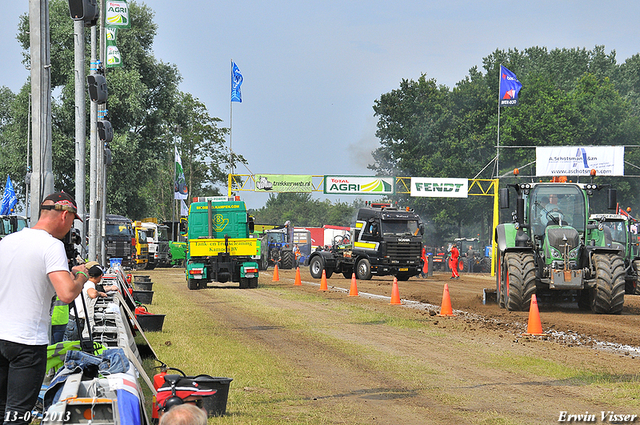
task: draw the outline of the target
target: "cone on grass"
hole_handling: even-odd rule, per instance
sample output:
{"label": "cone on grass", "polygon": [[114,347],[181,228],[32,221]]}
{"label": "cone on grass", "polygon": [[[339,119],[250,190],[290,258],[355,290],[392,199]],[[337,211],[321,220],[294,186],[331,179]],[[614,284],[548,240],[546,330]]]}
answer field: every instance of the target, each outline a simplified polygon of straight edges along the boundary
{"label": "cone on grass", "polygon": [[278,282],[279,280],[279,276],[278,265],[276,262],[274,269],[272,281],[274,282]]}
{"label": "cone on grass", "polygon": [[302,284],[301,282],[300,269],[298,266],[296,269],[296,274],[294,284],[294,286],[301,286]]}
{"label": "cone on grass", "polygon": [[354,273],[352,273],[351,284],[349,294],[348,296],[359,296],[358,289],[357,290],[356,274]]}
{"label": "cone on grass", "polygon": [[537,299],[535,294],[533,294],[531,299],[528,322],[527,331],[524,335],[546,335],[542,330],[541,320],[540,318],[538,306]]}
{"label": "cone on grass", "polygon": [[390,304],[393,305],[401,305],[402,303],[400,299],[398,286],[397,277],[394,277],[392,289],[391,299]]}
{"label": "cone on grass", "polygon": [[452,308],[448,285],[448,284],[445,283],[443,291],[443,294],[441,308],[439,316],[455,316],[453,313]]}
{"label": "cone on grass", "polygon": [[321,282],[320,286],[319,291],[328,291],[328,288],[326,274],[325,270],[323,269],[322,273]]}

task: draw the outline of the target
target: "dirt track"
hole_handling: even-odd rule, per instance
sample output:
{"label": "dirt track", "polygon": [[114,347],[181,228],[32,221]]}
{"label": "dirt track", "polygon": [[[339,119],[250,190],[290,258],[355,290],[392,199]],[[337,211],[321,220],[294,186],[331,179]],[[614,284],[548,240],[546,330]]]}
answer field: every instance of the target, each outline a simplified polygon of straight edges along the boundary
{"label": "dirt track", "polygon": [[[488,326],[494,321],[501,327],[507,327],[516,333],[525,331],[528,320],[528,312],[510,312],[498,307],[495,303],[483,304],[483,288],[495,289],[495,278],[487,274],[462,274],[459,280],[449,280],[450,273],[435,273],[433,277],[422,278],[412,278],[406,282],[399,282],[400,298],[441,306],[444,283],[448,284],[453,309],[480,315],[485,319],[484,323]],[[541,317],[543,331],[557,331],[568,335],[583,336],[582,342],[593,339],[603,342],[638,347],[636,355],[640,356],[640,296],[626,295],[624,309],[622,315],[598,315],[579,310],[576,303],[549,304],[546,300],[540,299],[538,303]],[[391,296],[392,277],[375,277],[370,281],[357,282],[359,291]],[[349,289],[350,281],[340,276],[332,276],[327,285]],[[307,281],[318,281],[310,277],[307,271]],[[305,270],[300,271],[305,277]]]}
{"label": "dirt track", "polygon": [[[380,424],[535,424],[557,423],[562,414],[595,414],[595,423],[611,423],[601,419],[601,412],[634,415],[640,414],[638,391],[640,354],[633,349],[639,345],[640,296],[627,297],[623,314],[618,316],[596,315],[565,306],[540,306],[543,329],[581,336],[577,340],[556,335],[546,338],[523,337],[528,317],[527,312],[507,312],[494,305],[482,305],[482,288],[493,288],[495,280],[491,276],[466,275],[452,282],[445,273],[426,279],[414,279],[398,284],[405,307],[389,305],[389,298],[371,297],[366,294],[391,296],[392,278],[379,278],[357,282],[360,297],[347,297],[351,281],[337,275],[328,280],[329,292],[319,292],[319,280],[311,278],[307,269],[302,270],[302,286],[293,286],[295,274],[292,270],[280,271],[280,282],[272,282],[272,270],[261,273],[259,288],[254,290],[188,290],[179,271],[174,269],[149,272],[157,283],[170,285],[172,291],[207,309],[213,318],[242,333],[245,341],[290,364],[293,385],[299,385],[300,400],[285,401],[292,412],[321,407],[332,413],[317,421],[304,419],[303,423]],[[382,315],[411,317],[423,324],[419,329],[393,326],[381,319],[359,324],[341,310],[334,308],[334,303],[347,303],[368,309]],[[448,283],[455,317],[443,318],[436,315],[441,303],[444,283]],[[290,291],[300,291],[325,297],[327,302],[310,302],[282,295]],[[613,352],[595,348],[589,338],[633,347],[615,346]],[[278,322],[279,315],[296,318],[301,328],[292,330]],[[382,369],[367,360],[387,355],[391,361]],[[265,315],[248,306],[255,302],[279,314]],[[408,300],[420,301],[419,308],[410,308]],[[229,296],[246,302],[230,303]],[[297,423],[289,415],[281,420]],[[270,391],[266,389],[249,389],[253,391]]]}

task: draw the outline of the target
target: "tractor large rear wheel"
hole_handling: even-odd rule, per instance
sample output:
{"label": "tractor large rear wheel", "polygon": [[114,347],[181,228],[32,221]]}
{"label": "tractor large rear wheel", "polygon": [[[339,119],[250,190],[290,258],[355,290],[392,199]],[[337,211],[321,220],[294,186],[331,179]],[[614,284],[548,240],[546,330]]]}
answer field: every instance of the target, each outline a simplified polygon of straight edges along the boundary
{"label": "tractor large rear wheel", "polygon": [[529,309],[531,298],[536,290],[536,275],[534,254],[526,252],[511,252],[505,254],[504,258],[506,273],[505,291],[506,289],[505,304],[507,309],[513,311],[525,311]]}
{"label": "tractor large rear wheel", "polygon": [[282,251],[281,254],[281,268],[284,269],[292,269],[294,265],[294,255],[292,251]]}
{"label": "tractor large rear wheel", "polygon": [[594,313],[605,314],[620,314],[623,310],[625,286],[625,271],[623,258],[618,255],[610,254],[594,254],[594,260],[596,271],[596,285],[592,290],[591,309]]}
{"label": "tractor large rear wheel", "polygon": [[634,290],[632,293],[635,295],[640,295],[640,280],[637,276],[640,276],[640,260],[634,260],[633,263],[633,267],[636,272],[636,278],[635,281]]}

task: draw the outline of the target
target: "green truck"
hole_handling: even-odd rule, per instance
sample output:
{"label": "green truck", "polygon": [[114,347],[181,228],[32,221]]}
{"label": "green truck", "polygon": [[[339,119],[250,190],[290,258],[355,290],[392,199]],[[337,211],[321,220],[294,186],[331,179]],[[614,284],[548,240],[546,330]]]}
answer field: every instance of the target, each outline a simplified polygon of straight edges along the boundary
{"label": "green truck", "polygon": [[258,284],[258,264],[252,257],[259,255],[258,239],[250,238],[254,225],[253,218],[248,215],[245,204],[236,197],[203,197],[195,199],[190,205],[187,226],[187,247],[185,257],[185,270],[188,288],[193,290],[206,288],[209,282],[239,282],[240,288],[256,288]]}

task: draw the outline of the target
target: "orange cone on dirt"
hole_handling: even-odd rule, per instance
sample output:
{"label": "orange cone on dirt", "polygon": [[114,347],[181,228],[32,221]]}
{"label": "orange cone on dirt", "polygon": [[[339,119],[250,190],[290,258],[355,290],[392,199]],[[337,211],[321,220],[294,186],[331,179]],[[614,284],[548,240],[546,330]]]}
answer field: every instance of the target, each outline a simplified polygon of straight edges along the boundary
{"label": "orange cone on dirt", "polygon": [[527,329],[526,335],[545,335],[542,329],[538,306],[537,299],[535,294],[533,294],[531,300],[529,312],[528,324]]}
{"label": "orange cone on dirt", "polygon": [[391,299],[390,304],[393,305],[401,305],[402,303],[400,299],[398,286],[397,277],[394,277],[392,289]]}
{"label": "orange cone on dirt", "polygon": [[279,277],[278,264],[275,264],[274,269],[272,281],[274,282],[278,282],[279,281]]}
{"label": "orange cone on dirt", "polygon": [[296,269],[296,274],[294,284],[294,286],[301,286],[302,284],[301,282],[300,269],[298,266]]}
{"label": "orange cone on dirt", "polygon": [[354,273],[353,272],[351,282],[350,291],[348,296],[359,296],[357,286],[356,278],[356,274]]}
{"label": "orange cone on dirt", "polygon": [[325,270],[323,268],[322,274],[320,287],[319,291],[328,291],[328,288],[326,274]]}
{"label": "orange cone on dirt", "polygon": [[442,299],[441,310],[439,316],[455,316],[453,313],[452,308],[448,285],[448,284],[445,283],[443,291],[443,295]]}

